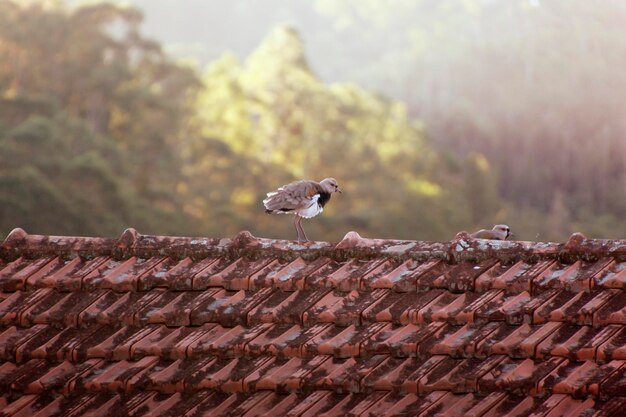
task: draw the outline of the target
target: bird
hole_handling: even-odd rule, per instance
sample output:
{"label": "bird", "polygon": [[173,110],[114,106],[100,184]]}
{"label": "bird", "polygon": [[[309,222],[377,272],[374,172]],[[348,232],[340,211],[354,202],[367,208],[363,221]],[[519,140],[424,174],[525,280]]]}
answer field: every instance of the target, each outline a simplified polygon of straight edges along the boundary
{"label": "bird", "polygon": [[267,198],[263,200],[266,213],[270,214],[295,213],[294,224],[296,229],[298,242],[309,241],[301,224],[302,218],[311,218],[322,212],[324,207],[330,199],[332,194],[337,192],[342,193],[335,178],[326,178],[319,182],[311,180],[298,180],[282,186],[274,191],[267,193]]}
{"label": "bird", "polygon": [[492,230],[482,229],[470,235],[473,238],[485,239],[500,240],[505,240],[510,237],[514,235],[511,231],[510,226],[503,224],[493,226]]}

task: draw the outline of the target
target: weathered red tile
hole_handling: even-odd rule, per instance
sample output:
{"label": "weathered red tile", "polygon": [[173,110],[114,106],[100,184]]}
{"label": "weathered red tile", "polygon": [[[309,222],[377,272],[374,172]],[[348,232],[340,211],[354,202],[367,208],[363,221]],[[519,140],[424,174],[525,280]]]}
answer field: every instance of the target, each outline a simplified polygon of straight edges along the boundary
{"label": "weathered red tile", "polygon": [[[534,295],[527,295],[528,293],[524,292],[518,297],[511,299],[501,307],[501,311],[504,316],[506,322],[512,324],[533,323],[534,315],[535,310],[547,304],[552,303],[554,298],[555,298],[560,294],[567,294],[567,292],[560,292],[557,290],[550,290]],[[563,303],[567,300],[559,300]]]}
{"label": "weathered red tile", "polygon": [[418,381],[418,392],[424,393],[441,390],[450,391],[457,393],[463,393],[476,392],[478,389],[478,381],[500,363],[505,359],[501,356],[492,356],[485,359],[473,358],[463,360],[451,359],[446,359],[436,366],[427,374]]}
{"label": "weathered red tile", "polygon": [[331,408],[338,402],[346,396],[344,395],[337,394],[330,391],[315,391],[308,395],[304,396],[294,408],[287,415],[291,417],[316,417],[322,412]]}
{"label": "weathered red tile", "polygon": [[251,374],[256,370],[266,364],[270,363],[275,358],[263,357],[251,358],[243,357],[232,359],[219,359],[216,361],[212,361],[200,368],[192,374],[185,378],[185,386],[195,389],[218,389],[225,392],[242,392],[244,389],[244,378]]}
{"label": "weathered red tile", "polygon": [[258,383],[263,380],[264,377],[269,374],[285,365],[289,360],[288,358],[278,357],[260,357],[268,360],[261,362],[259,366],[257,366],[247,375],[243,379],[243,383],[242,390],[245,392],[254,392],[263,389],[258,387]]}
{"label": "weathered red tile", "polygon": [[101,264],[94,270],[85,276],[82,281],[82,287],[87,290],[90,290],[98,288],[111,289],[118,291],[136,291],[138,288],[138,282],[143,275],[150,273],[151,269],[155,268],[168,258],[162,257],[154,257],[146,259],[132,257],[124,261],[118,261],[110,260]]}
{"label": "weathered red tile", "polygon": [[417,354],[417,346],[424,340],[445,326],[445,323],[439,322],[434,322],[429,324],[417,325],[410,324],[403,326],[395,326],[391,324],[386,324],[361,344],[361,355],[380,354],[390,354],[395,357],[415,357]]}
{"label": "weathered red tile", "polygon": [[452,357],[473,357],[477,352],[477,345],[498,328],[500,324],[495,322],[484,324],[472,323],[461,327],[455,332],[449,335],[439,342],[433,345],[429,351],[429,353],[434,355],[445,354]]}
{"label": "weathered red tile", "polygon": [[146,356],[156,356],[161,358],[170,359],[182,358],[186,356],[186,347],[194,341],[194,336],[199,337],[201,333],[196,328],[184,327],[173,328],[164,326],[161,326],[132,345],[130,349],[130,354],[131,358],[136,359]]}
{"label": "weathered red tile", "polygon": [[381,262],[361,277],[361,288],[372,290],[381,288],[390,289],[394,288],[395,282],[390,279],[394,277],[390,274],[397,270],[400,265],[399,261],[392,259],[388,259]]}
{"label": "weathered red tile", "polygon": [[518,262],[512,266],[497,264],[485,273],[476,278],[475,283],[475,291],[485,291],[489,289],[501,289],[505,290],[509,293],[517,293],[525,291],[531,292],[531,283],[534,278],[548,268],[556,263],[552,260],[546,260],[533,263],[529,263],[522,261]]}
{"label": "weathered red tile", "polygon": [[179,321],[184,323],[189,322],[189,317],[185,315],[183,310],[179,316],[168,315],[168,305],[171,303],[175,303],[180,302],[180,297],[184,297],[188,299],[195,295],[192,293],[181,294],[180,292],[164,291],[159,290],[151,290],[151,292],[158,292],[156,296],[143,303],[141,307],[136,310],[131,324],[140,326],[149,323],[160,323],[165,324],[168,319],[174,321]]}
{"label": "weathered red tile", "polygon": [[207,267],[212,260],[203,260],[195,263],[191,258],[188,257],[181,260],[177,260],[169,258],[158,264],[140,277],[137,283],[137,287],[139,291],[146,291],[157,287],[166,288],[172,290],[192,290],[192,279],[195,274]]}
{"label": "weathered red tile", "polygon": [[146,357],[138,361],[131,362],[124,360],[112,363],[104,369],[102,373],[96,374],[85,379],[83,385],[86,390],[93,392],[99,392],[103,391],[114,392],[120,392],[128,389],[127,385],[132,377],[145,369],[153,366],[158,362],[158,358],[154,357]]}
{"label": "weathered red tile", "polygon": [[272,324],[261,324],[248,328],[238,326],[231,328],[226,328],[218,325],[209,329],[188,345],[186,354],[190,357],[198,357],[207,354],[224,357],[232,357],[242,355],[247,344],[269,328]]}
{"label": "weathered red tile", "polygon": [[12,292],[25,289],[27,279],[43,267],[58,258],[48,256],[33,260],[27,258],[21,257],[3,266],[0,270],[0,291]]}
{"label": "weathered red tile", "polygon": [[517,313],[532,299],[530,295],[526,290],[520,293],[508,294],[503,290],[500,290],[494,297],[484,304],[476,309],[475,314],[475,318],[487,321],[505,321],[511,324],[519,324],[520,319]]}
{"label": "weathered red tile", "polygon": [[56,365],[43,360],[37,359],[32,359],[13,369],[0,380],[0,392],[16,391],[19,392],[25,392],[29,384],[35,381],[47,373],[47,372]]}
{"label": "weathered red tile", "polygon": [[30,353],[38,347],[48,342],[52,338],[61,332],[61,329],[47,325],[39,331],[35,333],[30,337],[22,339],[17,345],[12,348],[14,352],[16,362],[22,362],[30,359]]}
{"label": "weathered red tile", "polygon": [[21,326],[30,326],[34,324],[50,324],[70,326],[78,326],[78,318],[82,311],[105,294],[105,290],[95,290],[88,292],[81,292],[61,293],[63,297],[51,297],[37,303],[33,307],[22,312],[20,322]]}
{"label": "weathered red tile", "polygon": [[592,285],[595,287],[606,288],[613,288],[625,290],[626,288],[626,262],[621,262],[613,261],[606,266],[603,270],[593,277]]}
{"label": "weathered red tile", "polygon": [[185,412],[212,396],[216,397],[228,395],[212,391],[197,391],[184,393],[177,392],[173,394],[154,394],[164,396],[164,399],[151,411],[151,415],[155,417],[172,417],[185,415]]}
{"label": "weathered red tile", "polygon": [[[556,417],[565,415],[569,414],[574,416],[582,414],[584,409],[588,407],[591,402],[587,402],[583,407],[583,400],[579,400],[571,398],[567,395],[562,395],[562,400],[552,407],[546,417]],[[557,399],[560,394],[556,394],[552,396]],[[550,405],[552,404],[546,401],[546,405]],[[543,410],[540,411],[543,413]]]}
{"label": "weathered red tile", "polygon": [[387,294],[388,290],[379,289],[371,292],[366,292],[353,290],[347,293],[337,290],[329,292],[312,306],[302,313],[302,323],[309,326],[320,323],[333,323],[339,326],[346,326],[352,324],[359,325],[360,321],[361,312],[371,305],[379,300]]}
{"label": "weathered red tile", "polygon": [[407,375],[413,372],[421,365],[413,359],[401,358],[387,357],[384,361],[380,362],[377,366],[365,375],[360,384],[361,392],[371,392],[375,390],[381,391],[400,391],[401,375]]}
{"label": "weathered red tile", "polygon": [[539,382],[566,359],[553,357],[543,360],[523,359],[525,360],[506,358],[499,362],[489,372],[484,374],[479,378],[478,385],[478,392],[486,394],[503,390],[510,393],[523,396],[528,395],[537,395]]}
{"label": "weathered red tile", "polygon": [[247,290],[249,287],[249,281],[251,276],[271,262],[270,259],[264,258],[257,260],[249,260],[244,258],[240,258],[227,265],[221,260],[212,264],[194,276],[193,281],[193,290],[203,290],[209,287],[221,287],[228,290]]}
{"label": "weathered red tile", "polygon": [[0,333],[0,361],[16,361],[15,357],[15,353],[18,347],[33,337],[33,336],[49,327],[45,325],[36,325],[28,328],[20,328],[13,326],[3,329],[2,333]]}
{"label": "weathered red tile", "polygon": [[544,338],[540,343],[536,345],[535,352],[535,356],[539,358],[552,356],[551,353],[555,348],[572,338],[580,331],[581,327],[574,325],[565,324],[558,327]]}
{"label": "weathered red tile", "polygon": [[28,288],[54,288],[60,291],[77,291],[81,289],[83,278],[107,260],[103,255],[92,259],[84,259],[79,256],[67,262],[58,257],[35,273],[28,277],[27,284]]}
{"label": "weathered red tile", "polygon": [[587,383],[587,391],[592,395],[598,399],[601,395],[602,391],[607,385],[611,385],[610,377],[614,374],[622,369],[626,361],[622,360],[613,360],[600,366],[594,374],[589,377],[589,381]]}
{"label": "weathered red tile", "polygon": [[[110,398],[105,396],[100,396],[96,394],[82,394],[69,396],[62,395],[57,397],[37,413],[37,416],[41,417],[46,416],[59,416],[63,415],[70,416],[74,416],[85,415],[85,413],[89,408],[96,407]],[[101,402],[97,403],[99,399]]]}
{"label": "weathered red tile", "polygon": [[138,402],[137,406],[130,411],[130,415],[137,416],[143,415],[155,417],[164,414],[164,406],[166,407],[170,405],[170,395],[166,394],[158,393],[152,393],[141,402]]}
{"label": "weathered red tile", "polygon": [[300,290],[293,292],[289,292],[277,289],[268,296],[262,301],[249,310],[247,314],[247,321],[248,325],[253,325],[263,323],[301,324],[304,310],[317,302],[328,292],[324,289],[314,290]]}
{"label": "weathered red tile", "polygon": [[476,278],[493,267],[498,262],[494,259],[489,259],[477,263],[473,262],[462,262],[457,265],[451,266],[441,263],[445,266],[439,275],[432,273],[438,269],[434,268],[430,271],[420,276],[417,281],[418,290],[422,289],[437,288],[443,288],[453,292],[462,292],[473,291],[475,287],[475,282]]}
{"label": "weathered red tile", "polygon": [[214,357],[209,356],[204,358],[192,359],[179,359],[162,368],[151,373],[148,376],[149,385],[160,392],[167,393],[182,392],[185,388],[185,380],[201,369],[216,363],[218,359]]}
{"label": "weathered red tile", "polygon": [[12,402],[2,409],[2,413],[7,416],[18,417],[28,417],[36,414],[43,409],[52,401],[53,397],[49,396],[33,395],[24,395]]}
{"label": "weathered red tile", "polygon": [[305,281],[307,277],[321,269],[328,270],[328,264],[332,261],[326,257],[321,257],[309,262],[305,261],[300,256],[293,261],[282,268],[278,270],[270,272],[263,280],[267,285],[289,291],[301,290],[305,288]]}
{"label": "weathered red tile", "polygon": [[335,288],[344,291],[358,290],[361,286],[361,278],[371,270],[376,268],[382,261],[378,260],[368,261],[366,260],[352,259],[342,265],[331,273],[323,275],[318,272],[308,277],[305,284],[307,288],[315,288],[324,287]]}
{"label": "weathered red tile", "polygon": [[540,397],[524,396],[526,397],[506,396],[492,408],[483,415],[486,417],[515,416],[528,416],[533,415],[533,412],[539,409],[543,406],[545,400]]}
{"label": "weathered red tile", "polygon": [[98,327],[82,328],[68,327],[51,337],[42,344],[28,352],[28,357],[32,359],[46,359],[52,362],[59,362],[65,360],[73,360],[72,351],[78,346],[87,338],[94,333],[102,330]]}
{"label": "weathered red tile", "polygon": [[556,263],[546,269],[533,280],[533,288],[540,289],[554,288],[563,289],[567,289],[573,291],[589,291],[592,285],[592,278],[609,264],[611,260],[607,257],[593,262],[585,262],[577,259],[573,264],[567,265]]}
{"label": "weathered red tile", "polygon": [[64,296],[50,288],[45,288],[30,292],[17,291],[5,299],[0,304],[0,326],[10,326],[15,324],[19,324],[20,316],[24,310],[27,310],[36,304],[42,302],[46,305],[52,305],[61,298]]}
{"label": "weathered red tile", "polygon": [[341,357],[360,356],[362,345],[386,326],[382,322],[365,327],[357,327],[353,325],[346,328],[339,328],[340,332],[331,328],[327,333],[322,333],[309,341],[303,347],[305,351],[309,352],[316,348],[317,353],[324,355],[333,355],[337,357]]}
{"label": "weathered red tile", "polygon": [[598,362],[608,362],[615,359],[626,360],[626,327],[620,327],[620,329],[615,333],[605,342],[600,345],[597,350],[596,354]]}
{"label": "weathered red tile", "polygon": [[128,395],[111,395],[101,396],[102,400],[98,399],[94,403],[85,413],[91,417],[106,417],[111,415],[111,410],[115,410],[116,415],[126,416],[135,415],[134,410],[140,409],[143,403],[154,395],[152,392],[140,392]]}
{"label": "weathered red tile", "polygon": [[[329,258],[322,257],[311,264],[311,266],[302,271],[299,271],[291,278],[294,282],[289,285],[292,286],[297,285],[299,288],[302,284],[305,289],[332,288],[332,282],[328,282],[328,277],[341,268],[346,262],[339,262]],[[301,280],[305,281],[301,284]]]}
{"label": "weathered red tile", "polygon": [[228,409],[226,413],[216,415],[228,416],[227,415],[237,416],[241,416],[248,415],[258,416],[257,412],[267,400],[271,400],[275,398],[276,394],[269,392],[258,392],[251,395],[242,396],[243,401],[242,401],[235,406]]}
{"label": "weathered red tile", "polygon": [[[447,393],[428,410],[428,414],[444,417],[453,417],[472,416],[481,415],[475,411],[479,411],[475,409],[485,404],[485,409],[488,409],[494,402],[498,401],[496,396],[492,395],[485,397],[477,395],[473,393],[467,394],[459,394]],[[473,412],[470,410],[476,410]]]}
{"label": "weathered red tile", "polygon": [[554,347],[549,352],[551,356],[560,356],[569,358],[570,360],[587,361],[595,361],[597,348],[611,337],[619,330],[619,326],[613,325],[608,327],[598,328],[587,326],[578,326],[578,331],[569,338],[559,343],[558,341],[552,340],[548,343],[538,345],[538,351],[545,355],[551,344]]}
{"label": "weathered red tile", "polygon": [[210,395],[208,395],[186,412],[184,416],[220,416],[225,415],[244,400],[246,398],[241,394],[234,394],[218,392],[204,391],[210,393]]}
{"label": "weathered red tile", "polygon": [[[305,387],[309,382],[320,388],[329,388],[342,393],[348,392],[353,393],[363,392],[361,387],[363,378],[384,361],[387,357],[384,355],[375,355],[370,358],[358,359],[351,358],[340,366],[335,368],[326,376],[320,380],[313,379],[304,383]],[[325,365],[331,361],[326,361],[317,368],[322,369]]]}
{"label": "weathered red tile", "polygon": [[115,322],[115,320],[111,320],[111,316],[107,317],[101,314],[108,309],[121,298],[125,296],[129,297],[128,293],[121,293],[109,290],[95,290],[99,292],[103,292],[101,296],[91,303],[83,308],[81,310],[77,315],[77,326],[85,326],[98,325],[100,320],[107,322]]}
{"label": "weathered red tile", "polygon": [[154,386],[151,378],[152,374],[159,372],[166,368],[171,364],[170,360],[149,356],[151,357],[145,357],[141,360],[137,362],[137,364],[141,363],[143,359],[155,359],[156,361],[145,362],[150,365],[147,365],[129,378],[128,379],[124,387],[126,392],[147,392],[156,390],[160,387]]}
{"label": "weathered red tile", "polygon": [[385,395],[385,393],[374,393],[366,396],[359,394],[351,394],[345,397],[333,407],[318,416],[325,417],[354,416],[367,415],[369,409]]}
{"label": "weathered red tile", "polygon": [[593,325],[600,325],[615,324],[626,325],[626,293],[622,290],[604,290],[606,291],[610,291],[614,296],[606,301],[599,309],[593,313]]}
{"label": "weathered red tile", "polygon": [[136,321],[136,316],[138,312],[155,299],[163,294],[166,291],[162,289],[157,289],[147,292],[126,292],[120,297],[115,296],[110,299],[111,304],[107,306],[103,306],[103,310],[97,312],[87,308],[85,314],[85,319],[104,325],[121,325],[119,324],[133,325]]}
{"label": "weathered red tile", "polygon": [[5,393],[9,392],[9,390],[13,376],[18,368],[18,365],[11,362],[3,362],[0,366],[0,383],[1,393]]}
{"label": "weathered red tile", "polygon": [[143,327],[126,326],[120,329],[112,335],[100,343],[92,346],[87,349],[87,357],[92,358],[101,358],[113,361],[125,360],[130,358],[131,350],[132,345],[138,342],[151,333],[158,330],[160,326],[156,325],[147,325]]}
{"label": "weathered red tile", "polygon": [[420,387],[419,381],[426,375],[430,373],[435,367],[437,367],[447,360],[452,360],[444,355],[436,355],[424,360],[419,359],[415,360],[410,358],[405,361],[401,367],[397,368],[391,377],[386,378],[392,381],[397,381],[392,385],[400,387],[401,392],[414,394],[423,393]]}
{"label": "weathered red tile", "polygon": [[622,361],[622,365],[614,371],[609,374],[607,378],[600,383],[600,397],[604,398],[623,397],[626,392],[626,361]]}
{"label": "weathered red tile", "polygon": [[252,290],[257,290],[261,288],[268,287],[275,287],[275,280],[277,272],[283,270],[288,263],[289,262],[277,259],[273,259],[268,263],[264,266],[258,270],[252,275],[250,277],[247,289]]}
{"label": "weathered red tile", "polygon": [[309,359],[293,358],[286,360],[282,360],[281,363],[275,363],[271,369],[256,382],[255,388],[258,390],[271,390],[283,393],[289,392],[293,392],[302,388],[304,379],[311,379],[313,374],[325,361],[332,360],[330,356],[317,356]]}
{"label": "weathered red tile", "polygon": [[269,288],[265,288],[255,292],[221,290],[202,300],[191,312],[190,318],[192,326],[210,322],[215,322],[227,327],[246,324],[248,312],[271,296],[276,290]]}
{"label": "weathered red tile", "polygon": [[305,343],[316,336],[328,331],[333,326],[329,324],[325,324],[308,327],[303,327],[299,325],[279,324],[270,326],[266,331],[246,344],[245,349],[248,354],[254,355],[265,354],[269,353],[276,356],[295,357],[302,357]]}
{"label": "weathered red tile", "polygon": [[25,393],[35,393],[52,392],[65,394],[69,393],[69,388],[66,384],[77,374],[79,374],[101,365],[101,361],[97,360],[90,360],[79,364],[75,364],[69,361],[64,361],[57,365],[49,369],[47,373],[38,378],[26,386]]}
{"label": "weathered red tile", "polygon": [[612,298],[617,295],[615,292],[620,290],[607,290],[597,293],[590,293],[584,292],[574,293],[567,291],[563,291],[540,307],[534,311],[533,320],[534,323],[541,323],[547,321],[562,321],[574,323],[581,325],[591,325],[593,313],[598,310]]}
{"label": "weathered red tile", "polygon": [[425,293],[409,293],[403,292],[387,291],[385,296],[379,299],[361,313],[361,319],[363,324],[378,322],[392,322],[396,324],[409,324],[410,317],[413,312],[426,305],[434,299],[442,294],[443,290],[432,290]]}
{"label": "weathered red tile", "polygon": [[368,411],[372,415],[384,417],[411,415],[435,415],[430,413],[434,405],[441,402],[446,393],[440,391],[436,391],[424,396],[419,396],[412,394],[404,395],[400,395],[392,393],[387,395],[371,407]]}
{"label": "weathered red tile", "polygon": [[[511,398],[504,393],[500,392],[493,392],[483,397],[474,405],[469,408],[462,416],[477,417],[485,415],[491,410],[500,405],[508,399]],[[453,414],[449,417],[462,417]]]}
{"label": "weathered red tile", "polygon": [[272,393],[265,393],[260,400],[255,403],[253,407],[245,407],[249,410],[244,414],[239,414],[245,417],[273,416],[280,415],[285,415],[293,406],[298,400],[297,396],[293,393],[289,398],[284,395]]}
{"label": "weathered red tile", "polygon": [[494,296],[496,292],[492,293],[474,293],[470,292],[459,294],[445,292],[422,308],[414,312],[410,316],[410,322],[415,323],[427,323],[433,321],[443,321],[460,324],[473,321],[473,309],[478,308],[482,302],[486,302]]}
{"label": "weathered red tile", "polygon": [[428,261],[421,263],[413,259],[409,259],[387,273],[379,276],[373,271],[374,275],[363,282],[365,287],[366,284],[369,288],[389,288],[399,292],[415,292],[417,288],[417,278],[431,269],[440,266],[440,261],[436,260]]}
{"label": "weathered red tile", "polygon": [[576,362],[568,361],[564,361],[548,375],[538,382],[538,392],[545,391],[556,394],[565,394],[579,398],[585,397],[588,393],[587,386],[593,376],[599,372],[599,366],[593,361]]}

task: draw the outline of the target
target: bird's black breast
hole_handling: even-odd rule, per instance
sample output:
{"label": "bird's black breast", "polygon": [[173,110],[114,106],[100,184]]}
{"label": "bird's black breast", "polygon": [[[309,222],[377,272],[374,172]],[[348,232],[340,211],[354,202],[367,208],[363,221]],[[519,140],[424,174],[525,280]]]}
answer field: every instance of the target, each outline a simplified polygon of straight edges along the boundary
{"label": "bird's black breast", "polygon": [[331,196],[331,193],[330,193],[322,191],[318,194],[320,194],[320,196],[318,200],[318,204],[322,207],[324,207],[326,203],[330,200]]}

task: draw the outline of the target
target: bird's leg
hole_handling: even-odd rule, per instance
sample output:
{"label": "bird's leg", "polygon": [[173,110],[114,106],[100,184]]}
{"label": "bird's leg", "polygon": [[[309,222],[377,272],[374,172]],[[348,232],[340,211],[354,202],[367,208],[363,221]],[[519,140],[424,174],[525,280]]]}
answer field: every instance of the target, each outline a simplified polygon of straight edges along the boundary
{"label": "bird's leg", "polygon": [[304,238],[304,242],[307,242],[308,240],[308,239],[301,223],[302,217],[299,218],[298,224],[302,233],[302,235]]}
{"label": "bird's leg", "polygon": [[302,217],[297,214],[295,214],[294,219],[294,226],[296,230],[297,234],[297,238],[298,242],[302,242],[302,238],[299,225],[300,226],[299,221],[300,223],[301,218]]}

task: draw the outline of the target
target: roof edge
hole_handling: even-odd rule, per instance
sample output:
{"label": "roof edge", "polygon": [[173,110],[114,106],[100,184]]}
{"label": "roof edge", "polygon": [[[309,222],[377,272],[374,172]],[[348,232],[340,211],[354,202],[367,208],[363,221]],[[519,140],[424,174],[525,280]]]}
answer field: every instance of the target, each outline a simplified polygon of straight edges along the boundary
{"label": "roof edge", "polygon": [[289,261],[298,258],[313,259],[323,255],[341,261],[349,258],[366,259],[384,257],[421,260],[430,259],[441,259],[449,262],[476,261],[492,259],[508,262],[523,260],[528,261],[550,258],[569,263],[579,260],[590,261],[608,257],[621,261],[626,261],[626,240],[589,239],[579,233],[573,234],[566,243],[474,239],[466,232],[459,232],[452,241],[442,242],[364,238],[354,231],[348,232],[338,244],[320,241],[300,242],[255,237],[249,231],[242,231],[233,238],[184,237],[143,235],[132,228],[126,229],[119,238],[32,235],[20,228],[15,228],[0,245],[0,258],[9,262],[21,256],[30,257],[45,255],[56,255],[64,258],[110,256],[120,259],[139,257],[166,256],[177,259],[188,257],[199,259],[211,256],[261,258],[270,256]]}

